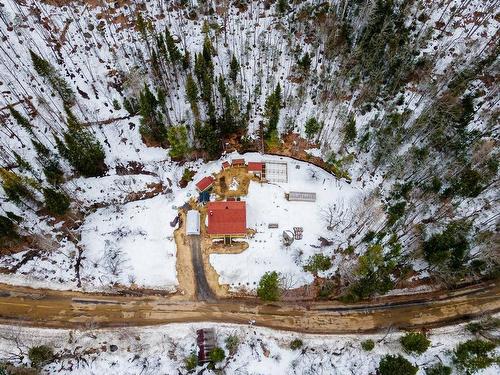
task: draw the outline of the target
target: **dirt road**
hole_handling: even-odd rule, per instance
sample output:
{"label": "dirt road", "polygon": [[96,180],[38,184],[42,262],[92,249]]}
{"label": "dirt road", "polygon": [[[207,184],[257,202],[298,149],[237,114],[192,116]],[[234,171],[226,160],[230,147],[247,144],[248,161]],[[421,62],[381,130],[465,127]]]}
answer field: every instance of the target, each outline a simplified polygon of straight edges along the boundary
{"label": "dirt road", "polygon": [[455,291],[447,294],[439,293],[408,297],[404,299],[381,299],[376,304],[366,305],[345,305],[334,302],[297,305],[285,304],[263,305],[250,300],[221,300],[216,303],[185,301],[177,301],[165,296],[122,296],[33,289],[0,284],[0,322],[8,324],[21,324],[43,327],[73,328],[154,325],[178,322],[189,322],[208,321],[246,324],[254,320],[256,325],[280,329],[314,333],[347,333],[383,331],[389,327],[401,328],[433,327],[447,324],[487,313],[500,312],[499,283],[494,283]]}
{"label": "dirt road", "polygon": [[190,235],[189,240],[192,257],[193,268],[196,281],[196,296],[198,301],[215,302],[216,299],[208,283],[205,273],[205,269],[203,261],[200,238],[200,236]]}

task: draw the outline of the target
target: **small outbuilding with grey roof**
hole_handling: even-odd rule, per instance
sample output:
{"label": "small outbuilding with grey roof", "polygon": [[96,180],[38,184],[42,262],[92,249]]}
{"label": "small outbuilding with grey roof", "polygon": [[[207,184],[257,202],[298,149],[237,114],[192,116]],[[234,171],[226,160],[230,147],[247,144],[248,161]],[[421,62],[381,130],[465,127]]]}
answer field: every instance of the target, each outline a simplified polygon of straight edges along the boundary
{"label": "small outbuilding with grey roof", "polygon": [[187,212],[186,223],[186,235],[200,235],[200,214],[198,211],[194,210],[190,210]]}

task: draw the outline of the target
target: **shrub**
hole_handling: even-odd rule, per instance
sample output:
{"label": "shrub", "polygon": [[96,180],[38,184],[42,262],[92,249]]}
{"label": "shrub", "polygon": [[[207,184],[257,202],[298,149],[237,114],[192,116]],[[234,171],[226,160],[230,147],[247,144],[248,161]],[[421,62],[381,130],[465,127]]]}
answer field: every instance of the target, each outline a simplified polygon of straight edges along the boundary
{"label": "shrub", "polygon": [[493,343],[481,340],[470,340],[458,345],[454,351],[453,360],[457,367],[467,373],[471,374],[488,367],[493,364],[496,360],[494,357],[490,356],[490,352],[495,348],[495,344]]}
{"label": "shrub", "polygon": [[413,366],[410,362],[400,355],[395,356],[391,355],[386,355],[380,361],[378,370],[378,374],[383,375],[415,375],[418,370],[418,366]]}
{"label": "shrub", "polygon": [[452,371],[451,367],[446,366],[441,363],[438,363],[434,365],[425,369],[425,371],[426,375],[451,375]]}
{"label": "shrub", "polygon": [[46,209],[52,214],[57,215],[61,215],[65,214],[68,210],[70,205],[70,200],[68,196],[63,192],[48,188],[45,188],[43,191]]}
{"label": "shrub", "polygon": [[228,351],[229,351],[230,355],[235,354],[239,346],[240,342],[238,336],[234,335],[231,335],[227,337],[225,341],[225,346]]}
{"label": "shrub", "polygon": [[209,354],[209,358],[212,363],[215,363],[223,361],[225,357],[225,353],[223,349],[219,347],[215,347]]}
{"label": "shrub", "polygon": [[40,346],[35,346],[30,348],[28,352],[28,356],[30,360],[33,367],[40,367],[44,364],[49,362],[53,360],[54,356],[53,349],[45,345]]}
{"label": "shrub", "polygon": [[406,206],[406,202],[404,201],[395,204],[389,207],[387,211],[388,215],[388,220],[387,222],[389,226],[391,226],[395,224],[397,220],[401,218],[404,214]]}
{"label": "shrub", "polygon": [[316,254],[310,257],[309,257],[307,265],[303,267],[305,271],[312,272],[310,273],[317,274],[319,270],[320,271],[325,271],[332,267],[331,259],[328,257],[322,254]]}
{"label": "shrub", "polygon": [[445,230],[441,233],[435,234],[423,243],[423,250],[426,260],[433,265],[444,265],[448,263],[453,268],[459,268],[462,264],[468,252],[469,246],[467,236],[470,230],[470,224],[464,221],[453,221],[448,224]]}
{"label": "shrub", "polygon": [[187,370],[189,371],[193,370],[197,367],[198,363],[198,358],[196,354],[197,353],[192,353],[184,359],[184,363]]}
{"label": "shrub", "polygon": [[299,339],[294,339],[290,344],[290,349],[294,350],[298,350],[299,349],[303,346],[303,341]]}
{"label": "shrub", "polygon": [[375,345],[374,341],[370,339],[369,339],[361,342],[361,346],[363,350],[368,351],[370,351],[374,349]]}
{"label": "shrub", "polygon": [[430,344],[430,340],[428,340],[424,334],[419,332],[410,332],[399,339],[403,347],[407,352],[421,354],[425,352],[428,348]]}
{"label": "shrub", "polygon": [[266,272],[259,281],[259,285],[257,289],[257,294],[260,299],[267,301],[277,301],[280,297],[281,292],[280,289],[280,284],[278,272],[274,271],[272,272]]}
{"label": "shrub", "polygon": [[7,216],[0,215],[0,246],[6,246],[11,243],[17,242],[19,237],[15,223]]}

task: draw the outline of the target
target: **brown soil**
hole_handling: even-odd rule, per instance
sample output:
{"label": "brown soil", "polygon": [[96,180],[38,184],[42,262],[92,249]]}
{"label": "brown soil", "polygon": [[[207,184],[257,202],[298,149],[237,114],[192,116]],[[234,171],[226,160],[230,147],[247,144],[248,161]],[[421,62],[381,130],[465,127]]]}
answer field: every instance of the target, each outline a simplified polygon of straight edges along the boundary
{"label": "brown soil", "polygon": [[286,303],[277,303],[270,305],[257,304],[253,301],[227,300],[214,303],[204,303],[188,301],[175,301],[168,297],[158,296],[123,296],[38,289],[0,284],[0,323],[43,327],[66,328],[138,326],[181,322],[200,322],[205,321],[246,324],[251,320],[255,321],[255,325],[272,328],[311,333],[352,333],[386,331],[389,327],[393,329],[404,329],[431,328],[469,319],[473,317],[500,311],[500,301],[498,297],[500,290],[498,283],[491,283],[446,293],[430,293],[423,295],[407,297],[404,301],[394,304],[345,305],[337,302],[300,304]]}
{"label": "brown soil", "polygon": [[177,230],[175,230],[174,235],[177,249],[176,262],[177,277],[179,284],[178,288],[181,295],[174,298],[176,299],[194,300],[196,295],[196,286],[193,270],[191,250],[185,234],[185,229],[183,223],[185,223],[186,215],[183,211],[180,212],[181,218],[181,224]]}
{"label": "brown soil", "polygon": [[[233,168],[229,168],[218,173],[215,177],[216,181],[215,181],[213,189],[214,193],[218,195],[220,199],[244,196],[248,194],[248,189],[251,177],[248,173],[247,167],[237,167]],[[238,182],[238,186],[237,190],[228,190],[234,178]],[[221,181],[225,179],[225,187]]]}

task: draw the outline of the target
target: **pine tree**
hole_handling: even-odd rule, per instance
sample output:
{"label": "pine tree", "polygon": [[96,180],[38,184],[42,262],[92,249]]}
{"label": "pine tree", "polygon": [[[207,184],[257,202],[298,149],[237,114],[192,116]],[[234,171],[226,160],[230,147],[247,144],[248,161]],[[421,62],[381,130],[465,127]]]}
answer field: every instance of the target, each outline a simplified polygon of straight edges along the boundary
{"label": "pine tree", "polygon": [[52,66],[49,62],[42,58],[30,49],[29,51],[31,58],[32,62],[36,72],[41,76],[46,77],[48,77],[54,74],[55,72],[54,68]]}
{"label": "pine tree", "polygon": [[207,33],[204,39],[202,52],[203,58],[206,64],[211,64],[212,61],[213,47],[209,37]]}
{"label": "pine tree", "polygon": [[278,0],[276,4],[276,9],[279,14],[284,14],[288,8],[288,0]]}
{"label": "pine tree", "polygon": [[279,121],[281,105],[281,88],[278,82],[275,89],[267,98],[265,104],[265,116],[268,120],[267,128],[265,134],[265,135],[268,140],[272,138],[277,136],[277,126]]}
{"label": "pine tree", "polygon": [[170,146],[169,155],[174,159],[181,159],[185,157],[189,151],[189,147],[186,127],[183,125],[178,126],[171,126],[167,131],[167,135]]}
{"label": "pine tree", "polygon": [[298,62],[299,67],[305,72],[308,72],[310,68],[312,60],[308,52],[306,52],[303,56]]}
{"label": "pine tree", "polygon": [[50,213],[54,215],[61,215],[65,214],[68,210],[70,205],[70,200],[68,196],[64,192],[55,190],[50,188],[43,189],[45,206]]}
{"label": "pine tree", "polygon": [[145,84],[143,91],[140,93],[139,104],[139,112],[141,116],[140,134],[145,138],[156,142],[162,145],[167,139],[166,128],[162,121],[162,116],[157,110],[159,103],[154,95]]}
{"label": "pine tree", "polygon": [[17,233],[17,229],[15,224],[10,218],[6,216],[0,215],[0,247],[7,247],[17,242],[19,238],[19,234]]}
{"label": "pine tree", "polygon": [[137,114],[139,110],[137,101],[135,98],[131,97],[132,98],[125,98],[123,102],[123,106],[128,113],[133,116]]}
{"label": "pine tree", "polygon": [[191,74],[187,76],[185,92],[186,90],[186,97],[191,106],[192,111],[195,118],[199,118],[198,97],[198,88]]}
{"label": "pine tree", "polygon": [[356,125],[355,116],[351,115],[348,120],[345,126],[344,131],[344,142],[348,145],[355,141],[357,136]]}
{"label": "pine tree", "polygon": [[22,115],[16,110],[15,110],[13,106],[9,105],[9,110],[11,114],[18,124],[28,132],[33,135],[33,132],[32,127],[28,119]]}
{"label": "pine tree", "polygon": [[315,119],[317,118],[312,117],[306,122],[305,127],[306,138],[311,139],[321,130],[322,127],[320,123]]}
{"label": "pine tree", "polygon": [[37,73],[48,80],[53,90],[59,94],[65,105],[70,106],[74,104],[76,100],[75,95],[73,91],[63,77],[61,77],[54,67],[47,61],[41,57],[31,50],[29,50],[33,65]]}
{"label": "pine tree", "polygon": [[14,151],[13,153],[17,164],[20,170],[23,171],[30,171],[32,172],[33,170],[30,164],[22,157],[16,152]]}
{"label": "pine tree", "polygon": [[57,147],[62,156],[66,158],[75,169],[85,177],[93,177],[100,176],[106,171],[106,166],[104,162],[105,154],[100,142],[90,132],[82,127],[72,112],[66,107],[67,117],[68,131],[64,133],[64,144],[59,138],[55,137]]}
{"label": "pine tree", "polygon": [[220,151],[220,145],[221,147],[220,139],[220,135],[217,130],[213,122],[209,121],[203,124],[198,120],[195,125],[195,134],[196,138],[200,145],[202,150],[206,152],[210,158],[217,158]]}
{"label": "pine tree", "polygon": [[165,30],[165,41],[169,55],[171,63],[175,65],[176,65],[182,62],[183,57],[181,53],[177,47],[175,42],[173,38],[168,29],[167,27]]}
{"label": "pine tree", "polygon": [[148,29],[147,24],[143,17],[141,13],[138,13],[136,20],[136,25],[137,29],[140,33],[145,41],[149,40],[148,39],[148,37],[147,33]]}
{"label": "pine tree", "polygon": [[0,178],[2,187],[7,197],[15,203],[18,204],[22,202],[23,198],[31,201],[35,201],[35,197],[33,193],[30,188],[34,185],[29,179],[23,177],[18,175],[14,172],[0,167]]}
{"label": "pine tree", "polygon": [[190,55],[189,51],[186,50],[183,56],[182,61],[182,66],[184,70],[187,70],[191,66]]}
{"label": "pine tree", "polygon": [[237,59],[235,55],[233,55],[230,64],[230,69],[229,76],[233,83],[236,83],[237,78],[240,68],[240,66]]}
{"label": "pine tree", "polygon": [[61,168],[58,160],[52,157],[53,158],[43,160],[42,162],[43,168],[43,172],[47,180],[50,184],[55,186],[59,185],[64,182],[64,173]]}

